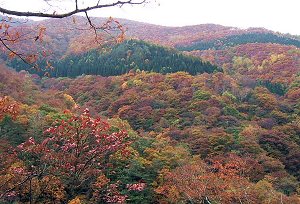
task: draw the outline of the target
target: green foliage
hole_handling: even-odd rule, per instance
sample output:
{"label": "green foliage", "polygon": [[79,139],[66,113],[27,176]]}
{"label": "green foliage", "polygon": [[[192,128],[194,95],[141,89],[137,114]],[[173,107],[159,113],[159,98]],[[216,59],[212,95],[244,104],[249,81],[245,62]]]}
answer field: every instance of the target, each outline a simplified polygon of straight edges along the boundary
{"label": "green foliage", "polygon": [[24,127],[20,124],[12,120],[12,118],[6,115],[0,123],[0,138],[9,141],[11,145],[16,146],[25,141],[25,132],[26,134]]}
{"label": "green foliage", "polygon": [[200,50],[217,49],[217,50],[226,48],[227,47],[231,47],[242,44],[253,43],[275,43],[285,45],[293,45],[299,48],[300,46],[300,40],[295,39],[271,33],[248,33],[244,34],[238,35],[233,35],[226,37],[214,40],[208,41],[203,41],[197,42],[190,46],[186,46],[178,47],[179,50],[189,51],[196,50]]}
{"label": "green foliage", "polygon": [[231,93],[232,92],[226,91],[221,95],[224,96],[230,99],[231,101],[236,102],[237,100],[236,96]]}
{"label": "green foliage", "polygon": [[206,100],[210,99],[211,95],[212,94],[207,91],[199,90],[195,92],[193,96],[193,99],[196,100]]}
{"label": "green foliage", "polygon": [[[94,75],[111,76],[123,74],[128,72],[131,70],[140,70],[164,73],[171,73],[181,71],[185,71],[193,75],[206,72],[211,74],[215,71],[222,71],[221,69],[207,62],[202,61],[198,58],[184,55],[173,49],[166,48],[152,44],[146,43],[142,41],[129,40],[111,47],[109,51],[98,50],[94,50],[81,54],[68,56],[58,61],[54,61],[52,64],[55,69],[49,71],[51,77],[75,77],[83,74],[90,75]],[[16,59],[10,62],[10,66],[15,68],[17,70],[21,70],[28,66],[19,60]],[[40,66],[44,66],[46,62],[39,62]],[[36,70],[28,69],[32,73],[36,73]],[[38,72],[41,76],[43,76],[43,72]]]}
{"label": "green foliage", "polygon": [[287,86],[283,84],[279,83],[273,83],[269,81],[258,81],[258,85],[264,86],[265,87],[272,93],[279,94],[277,95],[284,96],[282,95],[286,94],[287,90]]}
{"label": "green foliage", "polygon": [[224,115],[229,115],[237,117],[241,116],[240,115],[239,111],[235,108],[231,106],[225,106],[223,109]]}
{"label": "green foliage", "polygon": [[44,105],[40,106],[39,110],[40,110],[42,114],[46,115],[50,113],[57,113],[58,111],[54,108],[46,104],[42,104]]}

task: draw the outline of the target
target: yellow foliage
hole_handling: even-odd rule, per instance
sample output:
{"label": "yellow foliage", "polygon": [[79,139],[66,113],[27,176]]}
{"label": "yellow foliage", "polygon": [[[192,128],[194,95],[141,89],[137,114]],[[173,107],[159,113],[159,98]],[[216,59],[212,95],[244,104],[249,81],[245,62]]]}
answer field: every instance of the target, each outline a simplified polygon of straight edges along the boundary
{"label": "yellow foliage", "polygon": [[81,204],[80,198],[77,197],[68,202],[68,204]]}
{"label": "yellow foliage", "polygon": [[26,104],[21,104],[20,107],[22,113],[28,115],[33,115],[37,113],[38,111],[38,107],[39,106],[35,105],[30,106]]}
{"label": "yellow foliage", "polygon": [[110,158],[118,161],[125,161],[131,158],[137,158],[139,155],[138,151],[137,151],[131,147],[130,146],[125,149],[126,153],[127,151],[126,155],[124,155],[122,150],[119,151],[112,155]]}
{"label": "yellow foliage", "polygon": [[254,89],[255,93],[255,96],[259,104],[265,108],[270,110],[271,109],[275,109],[275,107],[277,104],[277,100],[275,96],[269,92],[266,88],[258,87]]}
{"label": "yellow foliage", "polygon": [[64,99],[68,109],[71,109],[77,106],[77,105],[73,98],[71,98],[73,97],[67,94],[63,94]]}
{"label": "yellow foliage", "polygon": [[252,125],[248,125],[250,126],[246,126],[241,132],[240,135],[241,135],[246,138],[251,138],[253,140],[257,139],[258,134],[260,130],[260,127],[258,126]]}
{"label": "yellow foliage", "polygon": [[271,64],[272,63],[274,63],[284,58],[286,56],[283,54],[272,54],[270,57]]}
{"label": "yellow foliage", "polygon": [[17,162],[13,163],[10,167],[9,170],[11,169],[18,168],[23,168],[24,166],[23,162]]}
{"label": "yellow foliage", "polygon": [[264,179],[255,184],[254,188],[257,194],[259,202],[263,204],[272,203],[276,203],[277,194],[276,196],[275,191],[273,188],[272,184],[268,182],[268,181]]}
{"label": "yellow foliage", "polygon": [[241,71],[247,71],[253,69],[254,67],[252,60],[248,58],[244,57],[234,57],[233,60],[233,65],[232,65],[234,70]]}
{"label": "yellow foliage", "polygon": [[23,125],[27,125],[29,122],[29,118],[25,115],[21,115],[17,117],[17,121]]}
{"label": "yellow foliage", "polygon": [[135,79],[133,82],[135,86],[139,86],[143,84],[142,80],[140,79]]}
{"label": "yellow foliage", "polygon": [[148,155],[147,156],[143,162],[146,164],[152,165],[154,160],[155,161],[159,161],[163,162],[166,168],[170,167],[177,163],[182,164],[183,164],[187,162],[189,157],[189,153],[184,147],[180,146],[172,146],[168,143],[170,139],[171,138],[163,138],[161,134],[156,137],[156,142],[154,143],[154,147],[144,149],[144,153]]}
{"label": "yellow foliage", "polygon": [[60,179],[54,176],[44,176],[40,182],[40,183],[42,194],[52,195],[50,196],[55,199],[58,203],[59,202],[65,199],[66,192],[65,192],[63,183],[62,182]]}
{"label": "yellow foliage", "polygon": [[94,188],[99,189],[101,189],[107,185],[110,181],[110,179],[109,179],[103,174],[99,176],[94,184]]}
{"label": "yellow foliage", "polygon": [[136,160],[142,164],[147,167],[147,166],[151,166],[153,163],[153,162],[142,157],[138,157]]}

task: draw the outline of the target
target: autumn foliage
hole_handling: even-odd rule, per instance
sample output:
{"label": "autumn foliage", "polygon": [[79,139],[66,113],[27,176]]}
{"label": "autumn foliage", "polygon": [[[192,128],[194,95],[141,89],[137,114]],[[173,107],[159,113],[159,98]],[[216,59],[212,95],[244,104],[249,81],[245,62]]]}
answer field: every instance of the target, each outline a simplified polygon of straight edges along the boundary
{"label": "autumn foliage", "polygon": [[[111,55],[112,50],[102,50],[110,66],[105,69],[105,76],[89,75],[91,68],[100,70],[103,62],[97,51],[89,51],[97,45],[85,46],[97,40],[83,31],[69,32],[71,22],[81,26],[82,17],[59,20],[54,30],[41,30],[36,37],[40,35],[43,41],[54,50],[54,55],[64,66],[51,72],[62,72],[76,78],[58,77],[46,77],[24,71],[16,72],[3,66],[0,69],[0,203],[203,203],[207,204],[256,203],[270,204],[277,203],[299,204],[300,174],[300,106],[299,49],[295,46],[272,43],[256,43],[228,44],[224,39],[242,39],[247,33],[266,34],[270,32],[263,29],[242,30],[213,25],[177,28],[167,28],[135,23],[124,20],[129,28],[136,27],[135,31],[129,30],[130,36],[175,47],[183,45],[191,46],[198,42],[208,42],[222,40],[214,49],[185,52],[195,57],[184,57],[173,49],[150,45],[141,41],[130,40],[116,46],[115,55]],[[197,70],[196,66],[199,61],[195,56],[211,62],[219,67],[203,63],[214,69]],[[100,19],[96,24],[118,29],[119,21],[110,20],[108,26]],[[173,58],[173,66],[159,66]],[[53,20],[42,21],[47,29]],[[76,66],[63,62],[70,58]],[[54,64],[46,60],[48,69]],[[119,73],[123,69],[123,75],[111,76]],[[150,58],[158,55],[158,61]],[[38,38],[35,43],[43,43]]]}
{"label": "autumn foliage", "polygon": [[[84,193],[91,192],[92,187],[103,188],[107,185],[96,185],[97,178],[103,177],[103,173],[108,166],[107,160],[111,154],[120,151],[125,155],[124,148],[129,144],[126,141],[127,133],[123,131],[111,132],[109,124],[99,118],[95,119],[91,118],[86,108],[81,116],[68,115],[69,119],[65,121],[63,120],[44,131],[46,138],[38,142],[34,138],[30,137],[27,141],[21,144],[11,153],[1,155],[16,158],[10,162],[5,161],[5,165],[10,168],[3,172],[1,181],[2,185],[2,190],[1,198],[8,199],[18,198],[22,201],[36,199],[40,196],[49,196],[49,199],[53,199],[61,202],[65,199],[74,197],[79,193]],[[111,199],[117,189],[111,188],[106,191],[113,191],[108,195],[107,199]],[[94,199],[98,200],[104,198],[98,196],[104,196],[93,193]]]}

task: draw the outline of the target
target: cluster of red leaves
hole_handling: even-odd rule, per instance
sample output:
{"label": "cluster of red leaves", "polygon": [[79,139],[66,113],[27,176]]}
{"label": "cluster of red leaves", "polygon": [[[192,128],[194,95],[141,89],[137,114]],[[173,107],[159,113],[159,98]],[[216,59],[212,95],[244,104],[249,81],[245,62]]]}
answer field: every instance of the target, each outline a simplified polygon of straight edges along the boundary
{"label": "cluster of red leaves", "polygon": [[[61,188],[71,193],[68,197],[76,196],[76,192],[83,188],[93,188],[94,182],[98,178],[102,178],[101,176],[108,165],[107,158],[112,154],[118,151],[122,151],[130,143],[126,141],[128,134],[124,131],[112,132],[109,124],[100,118],[92,119],[87,108],[82,115],[78,116],[69,114],[69,120],[58,122],[45,131],[46,138],[40,142],[31,137],[25,142],[20,145],[14,150],[12,155],[8,155],[4,158],[14,158],[7,166],[6,170],[3,175],[10,173],[18,180],[8,188],[0,189],[6,194],[1,196],[8,199],[7,195],[13,194],[20,195],[20,191],[13,185],[21,186],[26,184],[35,177],[44,177],[50,176],[49,179],[53,178],[58,179],[65,186]],[[108,191],[113,191],[114,186],[109,186],[107,195],[108,202],[116,203],[115,200],[123,200],[123,196],[116,197],[116,193],[109,193]],[[19,160],[14,156],[18,156],[25,165],[19,166],[12,168],[13,163]],[[98,189],[109,183],[109,179],[106,179],[106,181],[100,185],[95,185]],[[11,178],[6,182],[14,181]]]}
{"label": "cluster of red leaves", "polygon": [[61,176],[68,178],[74,176],[82,176],[91,173],[100,173],[102,168],[104,167],[103,160],[104,156],[122,149],[128,145],[125,141],[128,135],[125,131],[110,133],[109,132],[110,127],[108,123],[99,118],[95,119],[91,118],[87,108],[81,116],[73,116],[67,121],[63,121],[58,125],[48,128],[45,132],[45,134],[50,136],[38,144],[31,138],[26,142],[20,145],[19,146],[20,151],[31,153],[36,155],[40,155],[41,162],[49,165],[49,170],[52,172],[59,172]]}
{"label": "cluster of red leaves", "polygon": [[106,198],[107,199],[105,199],[107,203],[117,203],[121,204],[126,203],[126,200],[128,196],[120,194],[119,189],[118,191],[119,184],[117,183],[113,184],[110,184],[107,191]]}
{"label": "cluster of red leaves", "polygon": [[127,184],[126,186],[129,191],[143,191],[146,187],[147,184],[145,183],[137,183],[133,184]]}

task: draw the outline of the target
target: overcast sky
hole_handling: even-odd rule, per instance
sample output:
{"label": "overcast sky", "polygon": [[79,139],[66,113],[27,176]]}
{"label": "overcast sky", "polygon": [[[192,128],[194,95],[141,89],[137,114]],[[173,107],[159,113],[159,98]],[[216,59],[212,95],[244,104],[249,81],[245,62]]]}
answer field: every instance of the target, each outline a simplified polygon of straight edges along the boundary
{"label": "overcast sky", "polygon": [[[300,16],[300,0],[158,0],[159,4],[155,3],[149,4],[145,6],[125,6],[121,8],[109,8],[101,9],[90,13],[93,15],[106,17],[110,16],[123,18],[156,24],[170,26],[176,26],[191,25],[209,23],[219,24],[227,26],[233,26],[242,28],[255,27],[264,27],[271,30],[300,35],[300,28],[299,24]],[[38,8],[42,5],[40,0],[0,0],[1,6],[5,6],[23,11],[31,9],[34,7]],[[60,0],[64,2],[69,0]],[[105,3],[105,0],[100,1]]]}

